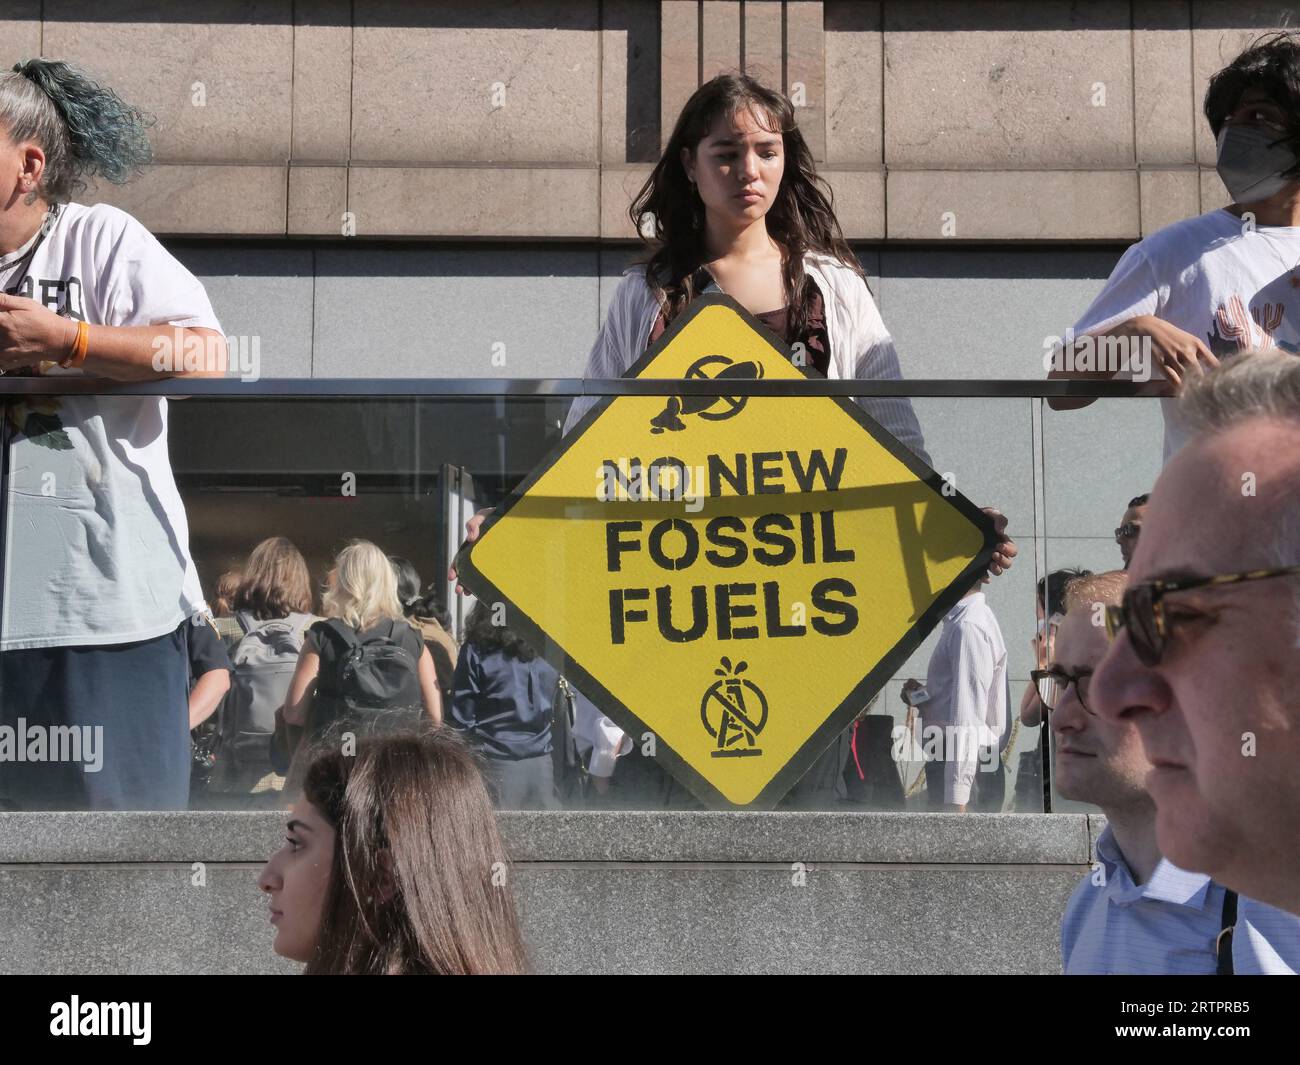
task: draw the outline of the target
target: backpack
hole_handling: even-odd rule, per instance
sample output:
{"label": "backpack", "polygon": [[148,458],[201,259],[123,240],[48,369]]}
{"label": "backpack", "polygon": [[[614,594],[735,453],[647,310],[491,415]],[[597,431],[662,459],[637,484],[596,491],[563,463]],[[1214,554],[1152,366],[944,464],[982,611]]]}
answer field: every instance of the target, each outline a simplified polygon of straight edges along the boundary
{"label": "backpack", "polygon": [[362,735],[423,730],[432,723],[424,709],[417,667],[424,645],[419,635],[407,622],[388,619],[387,624],[374,627],[364,639],[340,619],[328,619],[323,627],[337,650],[330,669],[322,671],[313,703],[308,733],[316,741],[328,734],[350,731]]}
{"label": "backpack", "polygon": [[846,800],[865,804],[876,810],[902,810],[905,803],[904,788],[892,755],[894,719],[889,715],[864,713],[855,720],[848,731],[848,756],[841,768]]}
{"label": "backpack", "polygon": [[579,751],[575,734],[576,722],[576,695],[566,679],[560,675],[553,698],[551,727],[553,775],[558,797],[564,805],[577,805],[585,798],[589,781],[589,776]]}
{"label": "backpack", "polygon": [[236,617],[245,633],[235,645],[231,654],[232,665],[231,686],[221,707],[220,780],[224,788],[242,790],[244,783],[252,784],[272,771],[269,748],[275,725],[275,712],[285,701],[301,650],[306,629],[314,619],[309,613],[291,613],[287,618],[258,621],[242,610]]}

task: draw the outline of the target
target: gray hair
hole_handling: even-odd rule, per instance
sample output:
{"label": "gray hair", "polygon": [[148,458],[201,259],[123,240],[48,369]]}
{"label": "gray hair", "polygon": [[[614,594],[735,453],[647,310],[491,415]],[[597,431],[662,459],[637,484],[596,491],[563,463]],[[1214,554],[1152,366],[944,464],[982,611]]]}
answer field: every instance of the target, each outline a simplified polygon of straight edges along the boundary
{"label": "gray hair", "polygon": [[1300,421],[1300,357],[1275,349],[1244,352],[1209,373],[1190,376],[1180,396],[1181,412],[1192,427],[1202,432],[1222,429],[1252,417],[1270,417]]}
{"label": "gray hair", "polygon": [[[1225,429],[1253,417],[1267,417],[1300,423],[1300,356],[1272,349],[1245,352],[1207,374],[1190,378],[1180,397],[1180,409],[1191,426],[1202,433]],[[1269,564],[1279,567],[1300,565],[1300,481],[1284,485],[1285,496],[1276,511],[1276,532],[1267,553]],[[1296,580],[1296,621],[1300,627],[1300,580]]]}
{"label": "gray hair", "polygon": [[40,186],[27,201],[34,202],[38,195],[50,203],[64,202],[87,185],[85,178],[103,177],[115,184],[125,184],[144,165],[151,161],[152,155],[145,130],[153,121],[138,109],[124,103],[112,90],[97,85],[78,69],[64,62],[35,59],[16,64],[10,72],[0,73],[0,121],[12,142],[34,141],[46,155]]}
{"label": "gray hair", "polygon": [[1089,609],[1093,604],[1098,602],[1111,605],[1119,605],[1128,582],[1128,573],[1122,569],[1098,573],[1092,573],[1071,579],[1066,586],[1064,596],[1066,613],[1083,609]]}

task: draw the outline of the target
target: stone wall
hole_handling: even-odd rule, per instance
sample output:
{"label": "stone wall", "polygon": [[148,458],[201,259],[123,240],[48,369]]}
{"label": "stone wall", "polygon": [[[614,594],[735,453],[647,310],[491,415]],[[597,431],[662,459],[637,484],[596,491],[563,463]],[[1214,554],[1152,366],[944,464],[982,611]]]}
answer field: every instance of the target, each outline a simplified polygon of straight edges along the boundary
{"label": "stone wall", "polygon": [[[510,875],[535,970],[571,973],[1059,973],[1059,919],[1070,893],[1087,868],[1097,826],[1083,816],[686,813],[503,813],[501,829],[514,862]],[[0,973],[268,973],[297,971],[270,951],[272,932],[256,879],[260,865],[280,844],[282,821],[274,814],[0,814]]]}
{"label": "stone wall", "polygon": [[544,4],[487,0],[481,3],[317,0],[196,0],[177,8],[112,0],[8,0],[0,8],[9,61],[36,54],[76,61],[156,116],[157,165],[131,186],[97,193],[135,213],[156,232],[213,235],[335,235],[493,239],[631,239],[626,208],[694,87],[720,70],[744,69],[795,98],[802,130],[832,188],[846,234],[860,240],[1128,240],[1223,202],[1209,129],[1198,109],[1209,77],[1253,37],[1293,18],[1293,5],[1262,0],[1109,0],[806,2],[759,0],[573,0]]}

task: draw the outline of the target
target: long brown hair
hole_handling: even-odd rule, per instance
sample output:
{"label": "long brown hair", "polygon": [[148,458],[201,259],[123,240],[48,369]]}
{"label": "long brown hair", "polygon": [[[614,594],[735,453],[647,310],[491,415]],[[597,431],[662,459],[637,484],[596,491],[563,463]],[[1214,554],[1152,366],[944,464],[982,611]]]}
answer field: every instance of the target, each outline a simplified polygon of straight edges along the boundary
{"label": "long brown hair", "polygon": [[232,605],[234,598],[243,579],[242,571],[236,570],[223,572],[218,578],[212,604],[213,614],[218,617],[227,617],[231,615],[234,609]]}
{"label": "long brown hair", "polygon": [[[321,755],[305,774],[304,795],[338,831],[316,956],[305,969],[306,974],[510,974],[526,972],[527,960],[508,881],[508,863],[487,791],[473,756],[458,736],[442,728],[424,736],[399,736],[360,740],[351,757],[337,750]],[[385,851],[392,859],[387,868],[380,858]]]}
{"label": "long brown hair", "polygon": [[[683,147],[694,154],[716,120],[749,111],[762,128],[782,134],[785,164],[780,189],[766,217],[767,231],[783,250],[783,280],[790,307],[790,336],[802,335],[809,321],[803,256],[811,250],[831,256],[862,276],[862,269],[842,233],[834,213],[830,188],[816,173],[813,156],[797,126],[792,103],[786,96],[741,73],[720,74],[697,89],[683,108],[659,162],[629,208],[630,221],[652,250],[645,261],[647,281],[670,322],[693,300],[699,288],[697,274],[706,260],[704,206],[696,188],[689,181],[680,158]],[[646,238],[647,222],[653,226],[653,239]]]}
{"label": "long brown hair", "polygon": [[311,613],[313,600],[310,574],[302,554],[288,538],[278,536],[263,540],[252,551],[245,565],[242,580],[230,603],[234,610],[248,610],[259,621],[281,619],[294,612]]}

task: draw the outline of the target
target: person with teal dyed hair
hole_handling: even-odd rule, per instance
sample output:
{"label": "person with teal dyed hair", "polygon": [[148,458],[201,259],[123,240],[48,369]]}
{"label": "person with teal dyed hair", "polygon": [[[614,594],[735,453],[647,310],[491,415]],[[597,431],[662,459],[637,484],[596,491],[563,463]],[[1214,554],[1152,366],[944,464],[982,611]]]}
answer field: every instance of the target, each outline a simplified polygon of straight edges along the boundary
{"label": "person with teal dyed hair", "polygon": [[[182,809],[187,802],[190,764],[185,624],[207,610],[189,549],[187,520],[167,456],[167,401],[163,396],[12,395],[5,400],[3,431],[7,472],[0,675],[0,809]],[[226,342],[203,286],[135,219],[115,206],[74,202],[92,179],[125,184],[151,159],[145,115],[68,63],[33,58],[0,75],[0,372],[6,375],[92,377],[121,381],[225,374]]]}

